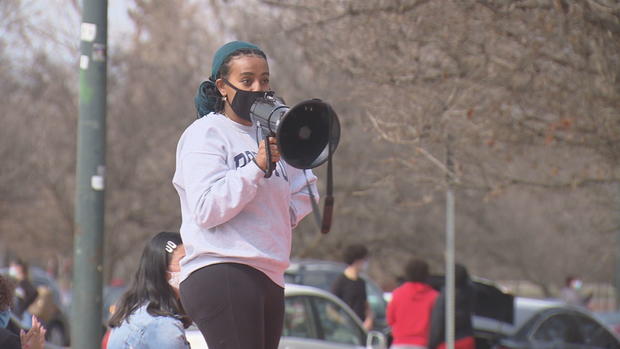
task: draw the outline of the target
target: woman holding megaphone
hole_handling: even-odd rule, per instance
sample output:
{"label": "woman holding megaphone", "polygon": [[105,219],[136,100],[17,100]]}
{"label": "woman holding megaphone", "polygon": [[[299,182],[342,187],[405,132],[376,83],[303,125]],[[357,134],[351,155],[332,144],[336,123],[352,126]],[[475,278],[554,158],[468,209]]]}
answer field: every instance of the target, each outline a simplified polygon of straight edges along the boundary
{"label": "woman holding megaphone", "polygon": [[[239,348],[277,349],[281,334],[284,311],[284,272],[288,265],[291,248],[291,231],[312,209],[310,187],[316,197],[316,178],[310,170],[301,170],[290,166],[281,159],[275,138],[269,137],[267,145],[250,116],[250,109],[255,100],[270,90],[267,56],[255,44],[235,40],[220,47],[213,57],[211,77],[200,85],[195,101],[199,117],[184,132],[178,143],[173,183],[180,197],[182,220],[180,231],[185,245],[186,255],[181,261],[182,280],[180,290],[183,305],[204,336],[210,349],[227,348]],[[265,178],[271,161],[276,163],[272,176]]]}

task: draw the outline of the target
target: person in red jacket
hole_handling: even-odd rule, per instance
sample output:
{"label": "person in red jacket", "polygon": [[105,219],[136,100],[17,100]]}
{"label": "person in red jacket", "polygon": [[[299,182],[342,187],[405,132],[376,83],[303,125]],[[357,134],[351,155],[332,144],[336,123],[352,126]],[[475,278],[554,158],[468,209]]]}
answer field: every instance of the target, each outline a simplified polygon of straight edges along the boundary
{"label": "person in red jacket", "polygon": [[424,349],[427,347],[430,325],[430,319],[434,303],[439,293],[426,283],[429,276],[429,265],[423,260],[414,258],[408,262],[405,268],[405,278],[406,282],[393,291],[391,300],[387,308],[387,319],[389,324],[392,328],[393,341],[391,347],[393,349]]}

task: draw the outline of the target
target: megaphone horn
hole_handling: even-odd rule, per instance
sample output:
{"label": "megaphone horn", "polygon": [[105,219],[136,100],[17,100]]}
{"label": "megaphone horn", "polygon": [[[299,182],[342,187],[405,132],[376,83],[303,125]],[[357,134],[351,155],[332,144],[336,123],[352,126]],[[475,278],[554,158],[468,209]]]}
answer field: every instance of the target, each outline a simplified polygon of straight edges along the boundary
{"label": "megaphone horn", "polygon": [[275,135],[282,158],[291,166],[301,169],[311,169],[324,163],[336,150],[340,136],[340,125],[337,115],[329,104],[317,99],[311,99],[303,101],[290,108],[281,102],[277,97],[268,94],[264,98],[260,98],[255,101],[250,110],[250,115],[256,123],[260,125],[264,135]]}

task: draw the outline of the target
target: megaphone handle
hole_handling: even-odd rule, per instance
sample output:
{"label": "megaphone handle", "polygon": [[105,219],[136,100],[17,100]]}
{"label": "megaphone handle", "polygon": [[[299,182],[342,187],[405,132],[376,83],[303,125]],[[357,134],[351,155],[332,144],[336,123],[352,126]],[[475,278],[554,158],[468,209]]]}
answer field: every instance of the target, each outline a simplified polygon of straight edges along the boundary
{"label": "megaphone handle", "polygon": [[264,178],[270,178],[275,168],[275,164],[272,160],[270,146],[269,137],[273,135],[271,134],[267,134],[264,139],[267,161],[267,168],[265,172]]}

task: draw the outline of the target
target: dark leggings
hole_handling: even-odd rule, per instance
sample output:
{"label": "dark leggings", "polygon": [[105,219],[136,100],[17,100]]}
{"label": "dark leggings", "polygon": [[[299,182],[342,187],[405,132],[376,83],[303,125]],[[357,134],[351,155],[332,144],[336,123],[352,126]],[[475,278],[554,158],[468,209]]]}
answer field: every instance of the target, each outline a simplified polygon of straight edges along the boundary
{"label": "dark leggings", "polygon": [[209,349],[277,349],[282,330],[284,311],[284,290],[270,279],[263,273],[247,265],[231,263],[222,263],[204,267],[194,272],[182,282],[180,288],[181,300],[184,308],[190,317],[196,324],[205,338]]}

